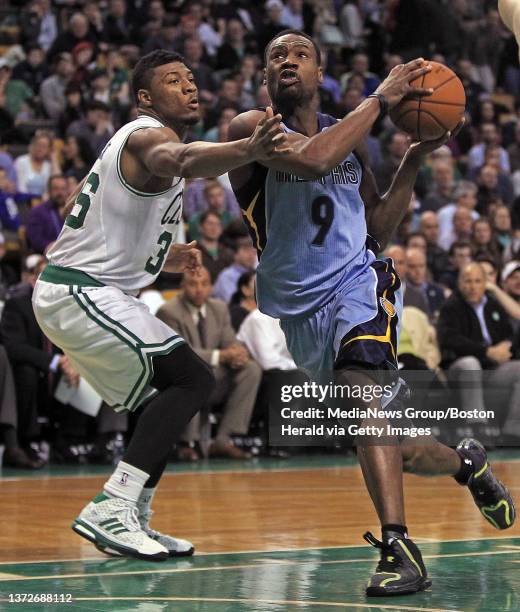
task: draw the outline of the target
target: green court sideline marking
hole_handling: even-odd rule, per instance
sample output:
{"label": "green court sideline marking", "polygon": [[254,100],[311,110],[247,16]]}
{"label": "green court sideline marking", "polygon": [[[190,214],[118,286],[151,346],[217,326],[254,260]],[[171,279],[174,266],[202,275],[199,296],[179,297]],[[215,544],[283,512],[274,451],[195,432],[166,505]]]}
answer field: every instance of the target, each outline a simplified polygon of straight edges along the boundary
{"label": "green court sideline marking", "polygon": [[[177,568],[145,570],[140,570],[117,572],[105,572],[66,574],[57,574],[38,576],[23,576],[19,578],[0,578],[0,582],[17,581],[23,581],[54,580],[58,578],[62,580],[69,579],[80,579],[109,576],[111,577],[120,576],[155,574],[172,574],[219,571],[242,569],[252,569],[260,567],[260,563],[256,562],[252,563],[235,565],[224,565],[208,567]],[[506,555],[517,554],[518,550],[502,550],[500,551],[490,551],[454,553],[423,555],[423,559],[438,559],[462,557],[472,557]],[[295,566],[311,564],[316,565],[332,565],[358,563],[374,563],[374,558],[371,557],[367,558],[323,561],[315,560],[282,560],[282,564]],[[269,560],[263,559],[262,564],[280,564],[277,559]],[[520,560],[512,562],[520,563]]]}
{"label": "green court sideline marking", "polygon": [[73,601],[167,601],[190,602],[223,603],[251,603],[256,604],[260,603],[280,605],[311,606],[354,608],[385,610],[394,610],[412,612],[464,612],[463,610],[449,609],[431,608],[390,605],[364,604],[356,603],[315,601],[307,600],[302,601],[298,600],[251,599],[245,598],[208,598],[202,597],[198,598],[192,597],[87,597],[78,597]]}

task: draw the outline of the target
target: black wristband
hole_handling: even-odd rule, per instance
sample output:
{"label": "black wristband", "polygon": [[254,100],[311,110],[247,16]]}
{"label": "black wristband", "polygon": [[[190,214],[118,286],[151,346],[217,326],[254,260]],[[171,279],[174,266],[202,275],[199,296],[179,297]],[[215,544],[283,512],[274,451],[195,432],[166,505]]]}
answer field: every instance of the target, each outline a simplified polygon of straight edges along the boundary
{"label": "black wristband", "polygon": [[374,98],[378,99],[380,106],[380,118],[384,118],[387,115],[389,107],[388,103],[384,95],[379,93],[372,93],[366,98]]}

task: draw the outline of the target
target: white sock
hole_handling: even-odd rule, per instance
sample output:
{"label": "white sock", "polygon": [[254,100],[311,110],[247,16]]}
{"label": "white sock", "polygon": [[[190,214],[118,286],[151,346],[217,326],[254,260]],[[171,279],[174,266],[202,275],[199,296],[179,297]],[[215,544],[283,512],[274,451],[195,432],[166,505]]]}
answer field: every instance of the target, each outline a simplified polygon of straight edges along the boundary
{"label": "white sock", "polygon": [[104,486],[104,491],[112,496],[120,498],[136,503],[146,482],[149,478],[149,474],[127,463],[120,461],[115,470]]}
{"label": "white sock", "polygon": [[156,491],[156,487],[148,488],[143,487],[141,494],[137,502],[138,509],[148,512],[150,509],[152,502],[154,496]]}

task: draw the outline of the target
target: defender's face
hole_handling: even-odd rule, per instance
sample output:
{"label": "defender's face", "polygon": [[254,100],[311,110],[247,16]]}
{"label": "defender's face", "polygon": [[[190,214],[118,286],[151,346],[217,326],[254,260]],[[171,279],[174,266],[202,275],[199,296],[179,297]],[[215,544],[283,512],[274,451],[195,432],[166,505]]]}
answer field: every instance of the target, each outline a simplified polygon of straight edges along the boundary
{"label": "defender's face", "polygon": [[268,91],[271,99],[274,103],[283,106],[291,103],[296,106],[303,101],[313,97],[323,79],[322,71],[318,63],[316,52],[311,42],[304,37],[294,34],[288,34],[278,38],[270,45],[267,55],[267,63],[265,73]]}
{"label": "defender's face", "polygon": [[169,123],[187,125],[195,125],[199,120],[200,116],[198,98],[198,92],[192,72],[181,62],[173,62],[155,68],[149,90],[141,90],[139,94],[142,106],[152,108]]}

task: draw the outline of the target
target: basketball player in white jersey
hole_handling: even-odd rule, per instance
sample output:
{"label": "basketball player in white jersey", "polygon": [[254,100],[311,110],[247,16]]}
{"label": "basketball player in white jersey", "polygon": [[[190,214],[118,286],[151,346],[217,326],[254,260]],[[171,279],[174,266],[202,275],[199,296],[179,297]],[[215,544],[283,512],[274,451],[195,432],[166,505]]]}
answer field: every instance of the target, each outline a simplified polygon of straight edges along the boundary
{"label": "basketball player in white jersey", "polygon": [[133,73],[133,90],[139,111],[138,119],[122,127],[110,140],[75,195],[74,204],[57,241],[48,254],[50,263],[40,276],[32,298],[39,325],[50,340],[62,349],[76,369],[115,410],[134,410],[146,402],[125,455],[100,492],[76,517],[72,529],[106,553],[155,560],[194,554],[192,543],[159,533],[149,527],[151,501],[172,445],[212,392],[214,381],[211,370],[175,331],[153,316],[136,297],[140,289],[151,284],[162,269],[178,272],[199,267],[201,257],[194,244],[172,246],[181,218],[184,177],[213,177],[245,164],[287,154],[279,117],[268,112],[251,137],[234,143],[212,144],[203,142],[181,143],[188,127],[199,121],[197,90],[192,74],[179,55],[159,50],[140,59]]}

